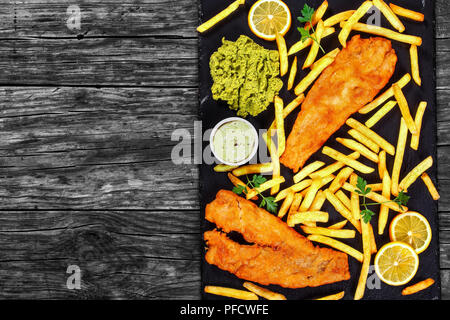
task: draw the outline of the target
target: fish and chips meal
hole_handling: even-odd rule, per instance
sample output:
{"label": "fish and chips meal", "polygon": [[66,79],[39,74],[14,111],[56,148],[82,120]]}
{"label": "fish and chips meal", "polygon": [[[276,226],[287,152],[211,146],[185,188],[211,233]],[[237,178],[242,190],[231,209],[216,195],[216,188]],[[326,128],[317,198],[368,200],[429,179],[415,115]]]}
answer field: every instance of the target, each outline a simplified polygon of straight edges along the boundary
{"label": "fish and chips meal", "polygon": [[[408,92],[423,85],[420,71],[421,37],[408,33],[408,22],[423,23],[425,15],[383,0],[364,1],[352,10],[332,13],[326,0],[315,10],[306,3],[298,16],[300,40],[292,44],[285,38],[293,20],[289,8],[282,0],[258,0],[248,10],[248,28],[261,41],[271,41],[278,51],[267,49],[242,34],[236,40],[223,38],[221,46],[210,56],[211,91],[213,99],[222,101],[240,117],[256,117],[268,109],[274,114],[259,144],[260,148],[266,147],[270,158],[267,162],[233,165],[228,156],[241,146],[252,143],[242,131],[241,138],[226,143],[226,135],[215,144],[228,146],[217,156],[226,160],[214,167],[214,172],[227,175],[231,190],[218,190],[214,200],[205,206],[205,218],[215,229],[204,232],[206,262],[243,280],[241,289],[209,285],[204,288],[205,293],[253,301],[260,298],[285,301],[287,296],[262,286],[274,285],[291,289],[320,286],[353,279],[356,284],[352,298],[358,300],[364,297],[371,263],[380,281],[389,286],[404,286],[414,279],[415,285],[403,287],[402,296],[411,295],[431,287],[436,280],[416,277],[421,255],[430,245],[433,236],[430,224],[425,215],[414,211],[414,202],[408,203],[412,195],[407,193],[413,185],[421,183],[429,192],[429,200],[438,200],[440,196],[434,182],[427,172],[434,166],[433,156],[423,153],[420,146],[421,132],[427,109],[428,101],[412,101]],[[245,0],[238,0],[199,27],[198,32],[213,32],[215,26],[238,10],[244,10]],[[362,18],[374,7],[386,18],[389,28],[362,23]],[[407,49],[411,69],[398,73],[399,49],[392,48],[394,40]],[[389,141],[376,130],[379,121],[389,121],[397,141]],[[309,297],[316,300],[337,300],[345,298],[345,292],[337,290],[321,297]],[[333,37],[340,46],[327,52],[323,47],[324,41]],[[284,85],[296,98],[285,102],[279,95]],[[350,261],[361,266],[359,274],[351,274],[349,266]],[[292,127],[286,119],[295,112],[297,117]],[[406,153],[419,151],[414,161]],[[349,245],[349,240],[359,240],[360,246]],[[292,177],[282,173],[286,168],[292,170]],[[401,119],[393,121],[391,116],[395,112]],[[378,243],[378,236],[391,240]],[[343,129],[345,135],[331,138]],[[347,152],[339,151],[338,147],[346,148]]]}

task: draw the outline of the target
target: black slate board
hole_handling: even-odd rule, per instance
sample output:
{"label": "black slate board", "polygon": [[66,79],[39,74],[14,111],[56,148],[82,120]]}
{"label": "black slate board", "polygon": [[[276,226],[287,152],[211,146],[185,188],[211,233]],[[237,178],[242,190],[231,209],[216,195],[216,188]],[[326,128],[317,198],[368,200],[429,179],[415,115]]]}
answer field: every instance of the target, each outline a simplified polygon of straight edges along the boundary
{"label": "black slate board", "polygon": [[[404,90],[414,117],[419,101],[428,101],[428,107],[424,117],[419,151],[412,150],[409,146],[409,137],[401,174],[401,178],[421,161],[431,154],[436,162],[436,128],[434,10],[434,3],[430,0],[395,0],[396,4],[425,14],[425,23],[419,23],[401,18],[406,28],[405,34],[417,35],[423,37],[423,44],[419,49],[421,79],[423,87],[419,87],[412,81]],[[247,1],[246,5],[225,22],[204,35],[200,35],[199,51],[199,86],[200,116],[203,123],[203,131],[212,128],[221,120],[235,115],[234,111],[229,110],[225,103],[214,101],[211,96],[212,80],[209,71],[209,57],[221,44],[222,37],[234,41],[242,34],[249,36],[257,43],[269,49],[276,49],[276,43],[262,40],[253,35],[248,26],[247,19],[248,10],[255,1]],[[378,288],[366,289],[364,299],[374,300],[387,299],[440,299],[439,253],[437,203],[431,199],[426,188],[422,182],[418,181],[409,189],[410,201],[408,205],[411,211],[421,212],[430,222],[433,233],[433,239],[428,249],[420,255],[420,267],[411,284],[430,277],[436,280],[436,284],[423,292],[410,296],[401,296],[402,287],[392,287],[381,282]],[[361,264],[349,256],[349,263],[351,276],[350,280],[316,288],[286,289],[274,285],[267,288],[286,295],[289,300],[310,299],[344,290],[346,294],[344,299],[353,299],[360,271]],[[232,187],[225,174],[213,172],[213,165],[201,164],[200,169],[200,193],[202,214],[207,203],[211,202],[220,189],[231,189]],[[241,288],[244,281],[231,274],[207,263],[203,255],[202,270],[202,292],[205,285],[214,285]],[[322,0],[285,0],[291,11],[294,23],[285,38],[288,48],[300,38],[297,28],[299,24],[296,19],[305,2],[316,9],[321,4]],[[401,113],[397,108],[373,128],[395,146],[396,145]],[[391,41],[398,56],[396,71],[387,87],[410,71],[409,45]],[[226,7],[231,2],[226,0],[202,0],[200,10],[201,21],[205,21]],[[342,11],[356,9],[361,2],[357,0],[329,0],[329,7],[325,18]],[[273,106],[255,118],[246,118],[258,129],[267,129],[274,117]],[[347,153],[350,152],[334,141],[336,137],[348,137],[346,132],[349,128],[344,126],[328,140],[327,145]],[[336,34],[324,39],[323,46],[327,52],[339,46]],[[330,224],[343,219],[326,201],[323,210],[330,212]],[[292,173],[289,169],[282,167],[282,174],[287,180],[282,189],[292,184]],[[308,160],[307,164],[319,159],[329,164],[334,161],[322,155],[319,151]],[[279,93],[286,103],[290,102],[295,96],[284,89]],[[354,240],[344,242],[362,251],[361,239],[357,236]],[[298,111],[288,117],[286,124],[287,132],[290,132]],[[386,231],[384,236],[376,236],[378,248],[389,241]],[[370,183],[379,182],[379,178],[375,174],[363,176]],[[214,225],[203,219],[202,231],[213,229]],[[307,54],[307,50],[298,56],[299,62],[299,71]],[[367,115],[353,115],[357,120],[366,121],[374,112]],[[428,172],[436,183],[436,163]],[[203,293],[203,299],[223,299],[225,298]],[[374,272],[370,272],[368,283],[376,284]],[[387,165],[391,172],[394,157],[389,156]],[[391,28],[386,19],[382,16],[382,26]],[[296,79],[300,79],[306,74],[301,70]],[[373,221],[374,230],[378,230],[376,217]],[[367,34],[360,34],[364,39],[371,36]],[[388,224],[395,214],[391,211]],[[208,147],[208,142],[204,142],[203,148]],[[374,167],[373,163],[362,161]],[[360,21],[366,22],[367,16]],[[357,33],[352,32],[350,37]]]}

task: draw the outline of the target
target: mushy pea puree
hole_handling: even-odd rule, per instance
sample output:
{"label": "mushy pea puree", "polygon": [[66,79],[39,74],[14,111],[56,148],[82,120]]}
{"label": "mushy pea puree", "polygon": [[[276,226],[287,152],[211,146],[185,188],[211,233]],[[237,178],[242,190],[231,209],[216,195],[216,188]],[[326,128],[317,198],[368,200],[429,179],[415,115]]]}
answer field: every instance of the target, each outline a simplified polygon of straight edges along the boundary
{"label": "mushy pea puree", "polygon": [[213,138],[213,146],[215,154],[224,162],[236,164],[247,159],[251,154],[255,146],[255,137],[253,129],[249,124],[243,121],[234,120],[221,125],[217,130]]}
{"label": "mushy pea puree", "polygon": [[242,35],[235,42],[222,39],[223,45],[218,50],[211,55],[210,62],[210,70],[214,83],[211,89],[214,100],[223,100],[227,102],[230,109],[237,110],[237,116],[245,117],[249,114],[255,116],[265,110],[274,99],[283,86],[282,80],[277,77],[279,74],[279,55],[277,51],[265,49],[246,36]]}

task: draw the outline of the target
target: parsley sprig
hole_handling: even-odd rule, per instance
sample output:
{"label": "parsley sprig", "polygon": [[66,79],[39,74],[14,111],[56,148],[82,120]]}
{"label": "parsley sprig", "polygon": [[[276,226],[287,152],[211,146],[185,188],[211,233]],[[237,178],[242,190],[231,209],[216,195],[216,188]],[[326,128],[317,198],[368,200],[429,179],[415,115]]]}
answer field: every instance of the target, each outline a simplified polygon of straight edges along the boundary
{"label": "parsley sprig", "polygon": [[[267,179],[260,175],[253,175],[252,180],[250,180],[247,175],[247,185],[245,186],[241,185],[236,186],[231,190],[238,195],[247,194],[247,190],[246,186],[248,187],[252,189],[254,189],[260,187],[263,183],[267,181]],[[266,197],[260,193],[258,192],[262,199],[261,203],[260,203],[259,207],[266,207],[266,208],[269,212],[276,213],[278,205],[275,201],[275,197]]]}
{"label": "parsley sprig", "polygon": [[[367,206],[375,205],[379,205],[379,203],[366,203],[366,196],[373,190],[369,187],[367,187],[367,181],[362,178],[358,176],[357,181],[356,188],[358,188],[354,191],[363,197],[362,205],[363,209],[360,213],[361,213],[363,220],[366,224],[370,222],[375,213],[371,210]],[[411,196],[407,196],[402,190],[397,197],[393,200],[384,203],[392,202],[397,203],[401,211],[405,205],[406,206]]]}
{"label": "parsley sprig", "polygon": [[[315,28],[314,30],[312,19],[315,11],[313,7],[308,6],[306,3],[301,11],[301,16],[297,18],[300,23],[309,23],[309,25],[313,33],[314,35],[315,33]],[[319,46],[323,53],[325,53],[325,51],[318,41],[317,40],[317,39],[310,34],[310,30],[306,28],[306,26],[302,28],[298,26],[298,31],[300,32],[301,36],[301,40],[302,42],[309,38],[316,42]]]}

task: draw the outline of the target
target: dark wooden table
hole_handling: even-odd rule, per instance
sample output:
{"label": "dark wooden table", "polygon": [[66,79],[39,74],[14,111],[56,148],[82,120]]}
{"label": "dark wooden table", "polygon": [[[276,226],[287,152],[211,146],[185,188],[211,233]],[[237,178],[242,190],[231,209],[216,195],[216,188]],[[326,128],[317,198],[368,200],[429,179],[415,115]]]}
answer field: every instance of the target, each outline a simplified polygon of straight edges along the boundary
{"label": "dark wooden table", "polygon": [[[67,298],[198,299],[200,295],[200,260],[201,254],[200,215],[198,195],[198,168],[194,165],[173,165],[170,151],[177,141],[170,141],[173,130],[183,128],[193,131],[193,123],[198,118],[197,43],[198,3],[194,0],[47,0],[11,1],[0,3],[0,204],[0,298]],[[450,31],[450,1],[438,0],[436,4],[436,19],[439,164],[439,185],[442,196],[439,206],[441,253],[442,297],[450,299],[450,77],[449,71]],[[78,265],[81,270],[81,289],[67,289],[68,265]],[[69,5],[78,5],[81,11],[81,29],[74,29],[69,9]]]}

